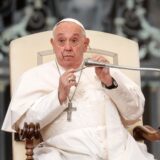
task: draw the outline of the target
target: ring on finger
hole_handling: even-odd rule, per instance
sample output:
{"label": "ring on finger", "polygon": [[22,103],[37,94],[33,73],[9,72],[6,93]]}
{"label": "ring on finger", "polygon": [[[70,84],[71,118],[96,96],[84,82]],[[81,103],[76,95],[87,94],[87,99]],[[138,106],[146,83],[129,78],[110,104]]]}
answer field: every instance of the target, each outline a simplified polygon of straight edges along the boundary
{"label": "ring on finger", "polygon": [[68,82],[70,82],[72,79],[73,78],[68,78]]}
{"label": "ring on finger", "polygon": [[68,82],[72,82],[76,80],[72,78],[68,78]]}

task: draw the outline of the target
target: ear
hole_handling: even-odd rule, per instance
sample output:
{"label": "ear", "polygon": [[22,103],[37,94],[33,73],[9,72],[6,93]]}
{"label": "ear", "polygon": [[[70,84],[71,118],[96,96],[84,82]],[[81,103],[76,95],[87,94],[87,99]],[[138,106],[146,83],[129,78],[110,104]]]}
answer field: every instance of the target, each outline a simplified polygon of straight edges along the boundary
{"label": "ear", "polygon": [[52,37],[50,40],[51,45],[53,46],[54,45],[54,41]]}
{"label": "ear", "polygon": [[90,39],[89,38],[85,38],[84,45],[84,52],[86,52],[89,45]]}

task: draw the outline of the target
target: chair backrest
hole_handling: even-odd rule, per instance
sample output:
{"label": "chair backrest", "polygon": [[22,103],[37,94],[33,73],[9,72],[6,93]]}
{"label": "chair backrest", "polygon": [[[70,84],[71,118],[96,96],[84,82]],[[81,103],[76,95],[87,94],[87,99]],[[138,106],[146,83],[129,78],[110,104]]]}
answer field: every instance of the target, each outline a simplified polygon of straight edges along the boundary
{"label": "chair backrest", "polygon": [[[45,31],[47,32],[43,32],[30,35],[17,39],[12,41],[10,45],[10,65],[11,87],[11,92],[13,92],[15,85],[15,84],[17,80],[23,72],[41,63],[44,63],[49,60],[54,59],[54,54],[52,50],[52,47],[50,43],[50,39],[52,36],[52,31]],[[126,38],[111,34],[102,32],[96,31],[87,30],[87,35],[90,39],[90,46],[88,50],[88,54],[87,55],[89,56],[94,53],[101,54],[102,54],[108,57],[112,64],[113,63],[119,65],[129,66],[134,67],[139,67],[139,53],[138,44],[135,42]],[[23,143],[14,141],[14,138],[13,141],[13,159],[16,160],[21,160],[25,158],[25,155]],[[134,71],[122,70],[124,73],[139,85],[140,85],[140,73]]]}

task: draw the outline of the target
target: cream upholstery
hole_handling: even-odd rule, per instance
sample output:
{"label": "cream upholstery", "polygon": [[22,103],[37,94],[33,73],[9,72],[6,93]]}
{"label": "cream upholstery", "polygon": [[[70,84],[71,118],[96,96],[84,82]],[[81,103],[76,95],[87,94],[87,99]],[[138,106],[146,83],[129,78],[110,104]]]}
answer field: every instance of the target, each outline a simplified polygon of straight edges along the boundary
{"label": "cream upholstery", "polygon": [[[52,31],[45,31],[47,32],[43,32],[26,36],[12,41],[10,47],[10,63],[11,85],[11,91],[13,92],[16,82],[20,75],[25,71],[35,66],[40,63],[43,63],[54,58],[54,54],[52,52],[52,48],[50,43],[50,39],[52,36]],[[139,52],[137,43],[128,39],[116,35],[95,31],[93,31],[87,30],[87,35],[90,39],[90,47],[91,51],[96,53],[99,52],[100,54],[104,54],[109,57],[109,60],[113,63],[121,65],[137,67],[139,66]],[[13,152],[14,160],[20,160],[25,159],[24,146],[22,142],[15,142],[13,139]],[[121,70],[125,73],[139,85],[140,85],[140,73],[138,72],[133,71]]]}

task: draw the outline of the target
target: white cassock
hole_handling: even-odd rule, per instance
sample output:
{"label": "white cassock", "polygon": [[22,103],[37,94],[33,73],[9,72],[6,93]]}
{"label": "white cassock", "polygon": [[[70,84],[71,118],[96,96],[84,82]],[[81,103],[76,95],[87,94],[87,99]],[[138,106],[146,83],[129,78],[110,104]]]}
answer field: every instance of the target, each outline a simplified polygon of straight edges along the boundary
{"label": "white cassock", "polygon": [[[97,77],[93,68],[85,68],[82,72],[78,86],[74,96],[72,100],[73,106],[77,108],[77,111],[72,111],[72,122],[67,121],[67,113],[65,110],[67,107],[67,102],[61,106],[58,99],[58,90],[59,78],[60,76],[55,61],[38,66],[23,74],[16,89],[8,110],[2,129],[6,131],[13,131],[17,124],[22,127],[24,122],[36,122],[40,123],[43,139],[44,139],[43,146],[37,146],[34,151],[35,153],[35,160],[135,160],[135,155],[137,160],[154,160],[153,156],[147,152],[144,144],[137,143],[123,125],[120,116],[127,120],[137,120],[143,115],[144,98],[138,86],[122,74],[122,73],[115,69],[111,69],[112,76],[118,83],[118,88],[110,90],[102,87],[101,83]],[[70,97],[72,97],[75,87],[72,87],[70,93]],[[75,73],[77,80],[80,75],[80,71]],[[59,66],[61,74],[63,74],[64,70],[63,68]]]}

